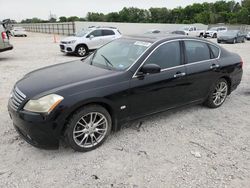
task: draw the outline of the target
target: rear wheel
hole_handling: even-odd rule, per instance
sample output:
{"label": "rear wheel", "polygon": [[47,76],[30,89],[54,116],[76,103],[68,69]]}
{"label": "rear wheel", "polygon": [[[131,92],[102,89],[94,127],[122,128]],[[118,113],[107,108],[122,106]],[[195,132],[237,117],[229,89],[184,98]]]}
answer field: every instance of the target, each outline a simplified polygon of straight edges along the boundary
{"label": "rear wheel", "polygon": [[65,132],[65,136],[68,143],[73,149],[80,152],[84,152],[92,150],[100,146],[106,139],[109,135],[111,131],[112,122],[111,119],[110,115],[106,109],[101,106],[97,105],[92,105],[84,107],[76,112],[70,119]]}
{"label": "rear wheel", "polygon": [[226,80],[222,78],[217,81],[212,88],[207,99],[204,104],[209,107],[212,108],[217,108],[221,106],[225,101],[227,97],[228,93],[228,84]]}

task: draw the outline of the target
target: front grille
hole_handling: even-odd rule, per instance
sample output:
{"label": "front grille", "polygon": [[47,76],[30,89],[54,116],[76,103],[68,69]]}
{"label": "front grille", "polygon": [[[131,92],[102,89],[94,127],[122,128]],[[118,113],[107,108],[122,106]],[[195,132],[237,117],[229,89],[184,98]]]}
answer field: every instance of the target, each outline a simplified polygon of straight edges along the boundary
{"label": "front grille", "polygon": [[10,99],[10,106],[15,110],[17,110],[22,103],[25,99],[26,98],[25,94],[24,94],[16,87],[15,87],[12,92],[12,95]]}

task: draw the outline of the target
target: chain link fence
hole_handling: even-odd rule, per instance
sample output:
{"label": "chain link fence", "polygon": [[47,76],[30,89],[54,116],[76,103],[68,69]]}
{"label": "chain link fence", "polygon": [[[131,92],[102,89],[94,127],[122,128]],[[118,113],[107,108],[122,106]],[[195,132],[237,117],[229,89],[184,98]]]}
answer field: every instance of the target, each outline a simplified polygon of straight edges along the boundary
{"label": "chain link fence", "polygon": [[26,31],[32,32],[45,33],[51,34],[66,35],[73,35],[75,32],[75,23],[73,22],[66,22],[64,23],[40,23],[22,24],[16,24],[13,26],[19,27],[17,26],[22,27],[26,29]]}

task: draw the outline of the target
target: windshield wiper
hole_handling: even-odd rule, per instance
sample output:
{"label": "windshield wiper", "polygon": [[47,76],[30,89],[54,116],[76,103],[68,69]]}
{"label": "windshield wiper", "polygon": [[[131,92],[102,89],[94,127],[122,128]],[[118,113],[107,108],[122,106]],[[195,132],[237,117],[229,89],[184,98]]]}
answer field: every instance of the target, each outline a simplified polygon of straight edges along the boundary
{"label": "windshield wiper", "polygon": [[[111,67],[114,67],[113,64],[104,55],[101,54],[102,57],[105,59],[105,63],[106,63],[107,67],[110,67],[111,66]],[[109,65],[111,65],[109,66]],[[111,69],[110,70],[111,70]]]}

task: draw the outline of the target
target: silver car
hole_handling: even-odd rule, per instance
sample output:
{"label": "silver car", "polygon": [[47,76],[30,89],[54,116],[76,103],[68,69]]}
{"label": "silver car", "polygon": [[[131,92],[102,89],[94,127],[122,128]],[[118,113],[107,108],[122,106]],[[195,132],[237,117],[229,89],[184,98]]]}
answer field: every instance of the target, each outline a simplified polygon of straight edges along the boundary
{"label": "silver car", "polygon": [[9,39],[8,36],[5,31],[4,27],[0,24],[0,36],[1,34],[0,39],[0,52],[6,51],[8,50],[12,50],[13,48],[13,46],[9,43]]}

